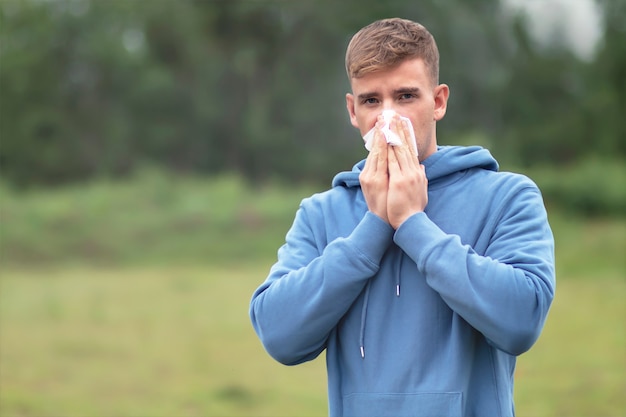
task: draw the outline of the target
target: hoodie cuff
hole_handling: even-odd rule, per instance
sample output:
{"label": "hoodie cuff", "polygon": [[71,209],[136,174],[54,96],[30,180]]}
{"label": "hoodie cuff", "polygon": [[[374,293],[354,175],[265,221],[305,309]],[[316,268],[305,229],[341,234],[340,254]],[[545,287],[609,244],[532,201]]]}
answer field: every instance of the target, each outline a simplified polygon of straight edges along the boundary
{"label": "hoodie cuff", "polygon": [[420,270],[424,269],[427,256],[434,248],[446,235],[439,227],[432,222],[424,212],[420,212],[413,215],[406,220],[395,232],[392,240],[415,261]]}
{"label": "hoodie cuff", "polygon": [[368,211],[349,237],[348,240],[351,241],[355,248],[373,262],[379,264],[385,252],[393,240],[394,229],[380,217]]}

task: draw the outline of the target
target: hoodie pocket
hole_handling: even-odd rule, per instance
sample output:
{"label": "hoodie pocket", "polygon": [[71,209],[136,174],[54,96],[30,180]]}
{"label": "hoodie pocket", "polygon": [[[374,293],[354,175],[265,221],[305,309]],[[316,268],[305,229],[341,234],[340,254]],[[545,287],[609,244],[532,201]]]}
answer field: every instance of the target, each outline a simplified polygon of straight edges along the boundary
{"label": "hoodie pocket", "polygon": [[361,416],[378,417],[462,417],[462,394],[458,392],[445,392],[441,393],[356,393],[343,396],[343,415],[353,417]]}

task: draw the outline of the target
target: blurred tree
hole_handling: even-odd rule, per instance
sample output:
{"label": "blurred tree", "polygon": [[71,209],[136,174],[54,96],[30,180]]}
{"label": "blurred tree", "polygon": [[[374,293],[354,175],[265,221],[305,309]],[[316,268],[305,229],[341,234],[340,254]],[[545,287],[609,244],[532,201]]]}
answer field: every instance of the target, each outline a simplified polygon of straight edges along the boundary
{"label": "blurred tree", "polygon": [[626,113],[623,98],[626,51],[624,47],[624,7],[615,2],[605,2],[603,6],[606,17],[604,41],[594,59],[588,62],[580,60],[558,40],[540,49],[533,46],[525,29],[523,18],[518,15],[513,22],[513,47],[505,60],[507,82],[505,88],[497,88],[491,91],[493,99],[500,107],[501,127],[493,132],[499,139],[494,142],[494,148],[509,160],[521,165],[546,164],[562,165],[574,163],[591,155],[597,155],[607,158],[622,158],[626,156],[624,141],[625,126],[622,115]]}
{"label": "blurred tree", "polygon": [[16,185],[57,184],[98,176],[124,176],[145,161],[179,171],[209,173],[237,171],[258,182],[276,176],[293,180],[324,181],[365,155],[358,133],[349,124],[343,98],[349,87],[343,68],[344,51],[353,32],[377,18],[401,16],[423,22],[434,34],[441,50],[441,80],[452,87],[449,112],[439,127],[441,143],[467,142],[467,137],[484,137],[501,159],[528,165],[541,162],[568,163],[591,153],[624,157],[624,100],[625,92],[624,7],[616,2],[603,1],[606,14],[605,40],[595,60],[585,63],[558,44],[538,50],[530,42],[523,22],[504,14],[497,0],[479,0],[469,4],[460,0],[410,2],[402,0],[378,1],[218,1],[191,0],[115,1],[73,0],[3,0],[0,4],[0,167],[4,178]]}
{"label": "blurred tree", "polygon": [[2,48],[0,52],[0,135],[1,145],[0,162],[4,175],[17,184],[66,182],[100,174],[126,172],[132,163],[134,143],[132,138],[127,93],[132,90],[136,72],[141,63],[125,50],[121,42],[121,35],[133,18],[122,2],[113,2],[104,8],[104,3],[81,1],[68,2],[24,2],[10,1],[1,3],[2,23]]}
{"label": "blurred tree", "polygon": [[583,111],[581,115],[588,124],[588,134],[581,150],[584,154],[591,152],[615,156],[623,159],[626,155],[626,78],[626,1],[599,0],[604,9],[605,23],[603,40],[595,60],[586,67],[585,79],[589,87],[585,98]]}
{"label": "blurred tree", "polygon": [[582,76],[583,64],[568,50],[560,48],[541,53],[532,47],[522,21],[518,19],[514,24],[515,49],[507,58],[507,86],[492,90],[493,100],[500,109],[501,125],[493,133],[498,138],[494,143],[494,148],[514,163],[527,165],[539,163],[568,163],[578,155],[585,136],[585,122],[575,116],[580,115],[585,87]]}

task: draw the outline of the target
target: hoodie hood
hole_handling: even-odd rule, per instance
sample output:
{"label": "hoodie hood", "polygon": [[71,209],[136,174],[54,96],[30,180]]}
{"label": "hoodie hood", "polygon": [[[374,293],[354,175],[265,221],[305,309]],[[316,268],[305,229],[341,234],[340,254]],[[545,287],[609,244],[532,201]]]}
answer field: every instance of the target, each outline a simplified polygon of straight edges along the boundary
{"label": "hoodie hood", "polygon": [[[437,151],[422,162],[426,170],[426,174],[429,184],[429,188],[434,188],[442,186],[452,182],[465,171],[469,169],[476,168],[484,169],[494,171],[498,171],[499,167],[497,162],[488,150],[478,146],[438,146]],[[336,175],[332,182],[332,186],[355,187],[360,186],[359,176],[365,164],[365,159],[356,164],[351,171],[342,172]]]}

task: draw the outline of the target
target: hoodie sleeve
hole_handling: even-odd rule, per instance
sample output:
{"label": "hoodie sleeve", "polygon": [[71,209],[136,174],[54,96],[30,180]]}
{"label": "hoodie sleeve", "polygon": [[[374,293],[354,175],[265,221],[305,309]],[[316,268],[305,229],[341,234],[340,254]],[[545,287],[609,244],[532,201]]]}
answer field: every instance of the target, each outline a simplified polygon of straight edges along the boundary
{"label": "hoodie sleeve", "polygon": [[326,245],[315,226],[321,226],[322,213],[316,213],[319,222],[312,221],[307,211],[305,200],[298,211],[293,224],[286,237],[286,243],[279,249],[277,263],[272,267],[266,280],[253,294],[249,311],[253,326],[268,353],[278,361],[288,365],[293,365],[313,359],[325,348],[327,337],[364,288],[369,278],[377,272],[384,253],[392,241],[393,229],[379,217],[368,211],[349,236],[335,239]]}
{"label": "hoodie sleeve", "polygon": [[485,336],[492,345],[512,355],[518,355],[529,349],[539,336],[553,299],[555,287],[554,252],[554,242],[541,196],[534,184],[517,188],[498,214],[494,214],[495,224],[490,242],[484,254],[478,254],[470,246],[462,244],[459,236],[446,234],[423,213],[418,213],[410,217],[396,232],[394,240],[416,263],[430,287],[437,291],[449,307]]}

